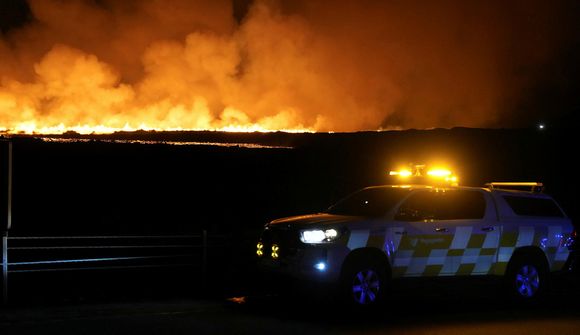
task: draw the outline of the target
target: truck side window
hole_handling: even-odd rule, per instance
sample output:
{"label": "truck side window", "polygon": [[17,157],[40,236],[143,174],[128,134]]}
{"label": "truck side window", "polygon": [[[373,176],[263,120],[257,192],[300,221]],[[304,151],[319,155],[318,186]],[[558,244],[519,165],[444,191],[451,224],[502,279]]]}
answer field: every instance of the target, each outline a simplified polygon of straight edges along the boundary
{"label": "truck side window", "polygon": [[436,220],[458,220],[481,219],[484,217],[485,211],[485,201],[482,192],[463,190],[439,192],[438,194],[437,211]]}
{"label": "truck side window", "polygon": [[565,217],[562,212],[552,199],[516,196],[503,196],[503,197],[516,215],[525,216],[554,217]]}
{"label": "truck side window", "polygon": [[434,205],[436,201],[435,192],[423,191],[419,191],[412,195],[400,206],[394,220],[403,221],[420,221],[432,219],[435,217],[435,209]]}
{"label": "truck side window", "polygon": [[429,191],[422,191],[413,195],[400,207],[395,219],[401,221],[443,220],[452,220],[483,219],[485,212],[485,201],[481,192],[462,190],[454,191],[452,190],[443,192]]}

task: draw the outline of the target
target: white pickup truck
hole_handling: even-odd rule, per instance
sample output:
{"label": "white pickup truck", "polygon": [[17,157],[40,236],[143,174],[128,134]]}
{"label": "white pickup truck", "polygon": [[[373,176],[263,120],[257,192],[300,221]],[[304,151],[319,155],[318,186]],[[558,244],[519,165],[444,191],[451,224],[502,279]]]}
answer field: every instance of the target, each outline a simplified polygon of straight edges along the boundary
{"label": "white pickup truck", "polygon": [[[415,185],[392,185],[368,187],[356,192],[332,206],[324,213],[291,217],[275,220],[267,224],[258,243],[256,252],[259,264],[268,271],[280,272],[300,279],[339,283],[343,297],[354,304],[369,305],[383,301],[391,278],[447,276],[504,276],[512,294],[519,299],[530,300],[542,295],[551,272],[566,270],[572,266],[571,250],[576,233],[570,220],[551,197],[538,191],[539,183],[491,183],[483,187],[474,187]],[[529,190],[509,190],[503,186],[531,186]]]}

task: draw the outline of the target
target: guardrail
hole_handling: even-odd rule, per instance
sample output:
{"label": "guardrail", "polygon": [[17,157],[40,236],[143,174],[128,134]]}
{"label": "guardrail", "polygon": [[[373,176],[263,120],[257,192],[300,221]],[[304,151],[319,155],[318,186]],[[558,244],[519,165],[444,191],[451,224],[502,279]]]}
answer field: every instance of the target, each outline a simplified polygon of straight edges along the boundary
{"label": "guardrail", "polygon": [[2,237],[2,279],[3,302],[8,303],[8,295],[9,273],[20,273],[120,269],[145,268],[180,267],[198,266],[204,286],[206,282],[206,277],[209,249],[223,247],[228,236],[222,235],[209,235],[205,229],[200,235],[114,236],[9,236],[6,232]]}

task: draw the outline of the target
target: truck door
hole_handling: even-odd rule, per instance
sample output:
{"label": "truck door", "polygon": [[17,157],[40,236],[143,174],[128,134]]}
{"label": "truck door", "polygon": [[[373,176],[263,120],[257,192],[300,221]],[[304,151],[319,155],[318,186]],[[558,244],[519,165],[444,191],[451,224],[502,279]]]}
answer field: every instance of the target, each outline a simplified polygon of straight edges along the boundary
{"label": "truck door", "polygon": [[397,210],[394,218],[396,226],[403,227],[399,233],[402,237],[397,251],[394,256],[393,267],[393,273],[397,276],[439,276],[485,274],[490,272],[496,260],[499,240],[499,227],[488,224],[487,216],[494,214],[486,210],[486,198],[484,192],[479,190],[460,190],[431,189],[427,190],[418,190],[407,198]]}

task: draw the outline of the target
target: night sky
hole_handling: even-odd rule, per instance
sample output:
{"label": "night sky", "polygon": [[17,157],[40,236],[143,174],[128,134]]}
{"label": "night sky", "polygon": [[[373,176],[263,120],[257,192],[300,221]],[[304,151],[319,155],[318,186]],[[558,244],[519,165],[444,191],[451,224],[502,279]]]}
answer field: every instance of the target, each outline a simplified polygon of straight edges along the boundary
{"label": "night sky", "polygon": [[[494,1],[476,2],[452,1],[399,3],[380,1],[200,1],[18,0],[1,0],[0,6],[0,99],[3,93],[7,102],[0,105],[0,127],[11,129],[31,120],[43,125],[105,124],[113,128],[125,123],[151,125],[152,120],[158,120],[160,128],[218,128],[230,125],[259,124],[269,129],[308,129],[322,131],[346,131],[467,126],[497,128],[534,127],[541,123],[549,127],[572,127],[580,105],[580,1]],[[95,76],[96,88],[88,87],[83,91],[68,88],[82,86],[77,79],[68,78],[71,65],[83,61],[78,77]]]}

